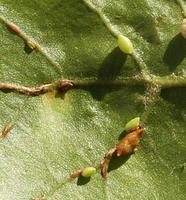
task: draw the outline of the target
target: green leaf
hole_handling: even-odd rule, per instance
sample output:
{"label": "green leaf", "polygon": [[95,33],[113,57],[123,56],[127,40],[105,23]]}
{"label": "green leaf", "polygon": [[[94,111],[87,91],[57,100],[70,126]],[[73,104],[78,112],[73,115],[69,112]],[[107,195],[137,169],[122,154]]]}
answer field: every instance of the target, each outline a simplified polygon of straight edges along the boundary
{"label": "green leaf", "polygon": [[[186,114],[186,79],[185,75],[186,63],[185,55],[186,41],[179,33],[181,24],[183,19],[179,1],[155,0],[157,1],[138,0],[134,1],[122,0],[113,1],[109,0],[63,0],[23,1],[1,0],[0,7],[0,28],[1,32],[0,43],[0,99],[0,128],[2,129],[10,123],[15,124],[4,138],[0,139],[0,200],[24,200],[39,197],[43,197],[48,200],[58,200],[81,199],[94,200],[151,199],[185,200],[186,192],[186,171],[183,164],[186,163],[186,136],[185,132]],[[87,180],[75,179],[70,179],[68,174],[87,166],[98,167],[101,160],[110,148],[114,147],[127,122],[137,116],[141,117],[145,132],[137,152],[128,158],[120,158],[112,161],[107,180],[103,179],[99,173]],[[8,92],[1,88],[2,84],[31,88],[65,79],[69,79],[74,81],[78,87],[73,87],[64,94],[56,90],[35,96],[17,93],[14,88]],[[117,48],[117,34],[126,35],[134,45],[135,53],[131,56],[126,55]],[[20,28],[20,35],[13,34],[4,24],[8,20]],[[29,51],[29,45],[37,46]]]}

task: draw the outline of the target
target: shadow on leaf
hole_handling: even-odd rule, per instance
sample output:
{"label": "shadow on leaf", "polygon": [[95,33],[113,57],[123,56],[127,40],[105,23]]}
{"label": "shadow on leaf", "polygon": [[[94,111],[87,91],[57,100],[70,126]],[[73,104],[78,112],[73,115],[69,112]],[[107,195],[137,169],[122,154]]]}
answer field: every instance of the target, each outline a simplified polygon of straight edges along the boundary
{"label": "shadow on leaf", "polygon": [[186,39],[183,38],[180,32],[179,34],[174,37],[169,43],[164,55],[163,59],[164,63],[168,65],[170,70],[170,71],[174,71],[178,65],[182,62],[186,55]]}
{"label": "shadow on leaf", "polygon": [[185,122],[185,119],[183,113],[182,115],[182,111],[186,109],[186,88],[171,88],[167,89],[163,89],[161,92],[161,97],[165,100],[174,105],[174,109],[172,111],[173,115],[175,119],[180,121]]}
{"label": "shadow on leaf", "polygon": [[119,134],[118,138],[119,142],[123,137],[124,139],[124,136],[128,133],[125,131],[123,131]]}
{"label": "shadow on leaf", "polygon": [[5,89],[1,89],[1,93],[2,92],[6,94],[13,92],[12,91]]}
{"label": "shadow on leaf", "polygon": [[55,98],[59,98],[63,100],[65,99],[65,95],[67,91],[63,91],[58,89],[56,92],[55,97]]}
{"label": "shadow on leaf", "polygon": [[31,48],[25,43],[24,46],[25,44],[24,49],[24,51],[28,54],[30,54],[35,50]]}
{"label": "shadow on leaf", "polygon": [[161,92],[161,97],[165,99],[167,101],[173,104],[178,108],[182,108],[180,109],[186,108],[186,88],[171,88],[167,89],[163,89]]}
{"label": "shadow on leaf", "polygon": [[91,177],[86,177],[80,176],[79,178],[78,176],[77,185],[79,186],[84,185],[88,183],[90,181]]}
{"label": "shadow on leaf", "polygon": [[172,174],[176,175],[181,178],[184,172],[185,174],[186,170],[186,163],[184,163],[174,168],[173,169],[171,173]]}
{"label": "shadow on leaf", "polygon": [[[115,80],[116,78],[119,74],[127,58],[127,54],[124,53],[117,47],[112,50],[112,52],[104,59],[103,63],[102,63],[98,73],[98,80]],[[110,92],[110,89],[103,86],[99,86],[101,87],[92,88],[91,92],[93,97],[98,100],[101,100],[104,96],[106,93]]]}
{"label": "shadow on leaf", "polygon": [[119,168],[125,163],[126,163],[128,159],[129,159],[131,155],[126,156],[122,156],[118,157],[115,155],[114,155],[110,162],[109,166],[108,171],[109,172],[113,170],[115,170]]}
{"label": "shadow on leaf", "polygon": [[115,48],[114,48],[110,54],[106,57],[101,65],[101,66],[98,73],[98,80],[115,80],[117,76],[121,70],[122,67],[126,60],[127,56],[128,55],[124,53],[117,47]]}

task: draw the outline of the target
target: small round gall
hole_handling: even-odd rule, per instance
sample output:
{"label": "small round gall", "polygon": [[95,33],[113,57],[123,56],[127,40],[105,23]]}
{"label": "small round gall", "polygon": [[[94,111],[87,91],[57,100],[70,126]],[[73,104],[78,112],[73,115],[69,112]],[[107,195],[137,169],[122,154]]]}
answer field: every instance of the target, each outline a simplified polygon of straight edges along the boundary
{"label": "small round gall", "polygon": [[124,130],[127,131],[134,129],[138,127],[139,127],[140,119],[141,118],[137,117],[133,119],[128,122],[125,126]]}
{"label": "small round gall", "polygon": [[81,173],[82,176],[85,177],[91,177],[91,176],[96,174],[96,168],[92,167],[87,167],[83,169]]}
{"label": "small round gall", "polygon": [[120,35],[119,34],[118,39],[117,43],[118,41],[118,45],[120,49],[120,50],[127,54],[132,54],[134,51],[133,45],[129,38],[126,37],[122,35]]}

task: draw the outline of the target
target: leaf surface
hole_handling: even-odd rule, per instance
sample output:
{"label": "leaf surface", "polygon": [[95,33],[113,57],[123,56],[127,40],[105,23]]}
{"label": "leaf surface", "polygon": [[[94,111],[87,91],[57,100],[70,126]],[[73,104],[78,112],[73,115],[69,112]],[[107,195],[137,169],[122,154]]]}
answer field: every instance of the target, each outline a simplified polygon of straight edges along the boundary
{"label": "leaf surface", "polygon": [[[186,64],[185,55],[186,43],[179,33],[182,20],[182,15],[180,7],[175,1],[159,0],[139,0],[135,1],[119,0],[91,0],[65,0],[21,1],[1,0],[0,7],[0,28],[1,32],[0,43],[0,79],[1,83],[31,87],[35,87],[62,79],[68,79],[85,82],[88,86],[70,90],[64,95],[53,92],[33,97],[11,92],[0,91],[0,124],[1,130],[9,121],[15,124],[5,138],[0,141],[0,199],[24,200],[44,196],[47,200],[86,199],[112,200],[129,199],[137,200],[142,199],[175,199],[184,200],[186,195],[186,171],[182,165],[186,162],[186,136],[185,132],[186,116],[186,99],[185,74]],[[87,166],[98,166],[101,159],[107,151],[115,145],[127,122],[137,116],[141,116],[145,131],[137,152],[128,159],[119,159],[112,162],[111,170],[106,181],[98,173],[88,181],[79,179],[69,180],[69,173]],[[139,63],[135,62],[134,57],[123,54],[117,47],[116,39],[110,34],[112,30],[127,36],[133,42],[137,57],[137,61],[141,60],[142,75],[139,71]],[[39,49],[28,54],[25,50],[23,38],[11,33],[5,26],[4,20],[9,20],[18,26],[23,34],[31,41],[38,45]],[[117,85],[116,81],[143,75],[150,78],[149,85],[141,79],[135,86],[131,84]],[[90,81],[101,81],[106,83],[91,85]],[[175,86],[174,81],[178,79],[182,83]],[[111,25],[110,32],[106,26]],[[112,84],[106,84],[110,79]]]}

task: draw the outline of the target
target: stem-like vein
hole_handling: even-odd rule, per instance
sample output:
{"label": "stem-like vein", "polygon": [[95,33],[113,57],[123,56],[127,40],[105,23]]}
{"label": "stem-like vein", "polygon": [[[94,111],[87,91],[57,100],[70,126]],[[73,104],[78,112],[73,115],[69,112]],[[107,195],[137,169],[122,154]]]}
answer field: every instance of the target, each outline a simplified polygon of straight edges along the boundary
{"label": "stem-like vein", "polygon": [[17,86],[6,84],[0,84],[0,90],[12,91],[15,92],[27,95],[31,95],[31,96],[42,94],[49,92],[52,88],[52,84],[49,84],[43,85],[39,87],[33,88],[21,86]]}
{"label": "stem-like vein", "polygon": [[[83,1],[87,7],[97,14],[100,18],[101,20],[112,35],[116,38],[118,38],[118,36],[122,34],[122,33],[113,26],[110,21],[103,13],[101,10],[101,9],[96,8],[94,5],[86,0],[83,0]],[[146,65],[143,61],[137,54],[135,51],[132,55],[133,58],[137,64],[140,72],[141,72],[144,77],[145,75],[145,69],[147,72],[147,68]]]}
{"label": "stem-like vein", "polygon": [[81,80],[77,81],[73,80],[59,80],[56,82],[42,85],[38,87],[32,87],[18,86],[7,84],[0,84],[0,90],[10,91],[11,92],[15,92],[27,95],[34,96],[44,94],[53,90],[57,90],[66,91],[70,89],[74,89],[78,88],[85,89],[88,87],[102,86],[107,87],[115,86],[119,87],[126,86],[130,87],[133,86],[145,86],[145,88],[148,84],[157,85],[158,88],[162,89],[166,88],[181,87],[186,87],[186,79],[182,77],[177,77],[173,78],[167,77],[152,77],[148,78],[144,77],[135,76],[133,77],[126,78],[122,80]]}
{"label": "stem-like vein", "polygon": [[155,84],[150,83],[152,84],[147,84],[146,90],[145,93],[143,100],[144,107],[144,111],[141,117],[141,122],[142,120],[143,126],[145,124],[148,118],[150,113],[151,113],[152,108],[156,101],[157,101],[161,91],[161,87],[159,85]]}
{"label": "stem-like vein", "polygon": [[100,9],[96,9],[96,7],[91,3],[86,0],[83,0],[83,1],[87,7],[88,7],[99,16],[102,21],[106,27],[110,32],[113,36],[117,38],[119,34],[120,35],[121,34],[118,30],[114,28],[109,19],[102,13]]}
{"label": "stem-like vein", "polygon": [[0,139],[3,139],[5,136],[6,138],[6,136],[10,130],[11,130],[14,125],[13,123],[8,123],[10,124],[5,125],[0,134]]}
{"label": "stem-like vein", "polygon": [[133,54],[132,55],[132,56],[138,67],[138,70],[141,72],[142,76],[146,76],[146,73],[147,69],[146,65],[143,60],[144,59],[141,59],[138,55],[136,51],[135,50]]}
{"label": "stem-like vein", "polygon": [[2,16],[0,16],[0,20],[6,25],[9,30],[13,32],[24,41],[25,44],[29,44],[30,45],[35,49],[41,53],[49,62],[53,66],[55,67],[55,70],[57,70],[59,74],[60,72],[60,68],[59,64],[54,61],[53,60],[43,49],[38,43],[32,41],[18,26],[12,22],[8,20]]}
{"label": "stem-like vein", "polygon": [[159,78],[155,78],[153,82],[157,85],[161,86],[162,89],[168,88],[181,87],[186,87],[186,78],[182,77],[169,78],[165,77],[157,77]]}
{"label": "stem-like vein", "polygon": [[41,85],[41,86],[33,88],[32,87],[18,86],[7,84],[0,84],[0,90],[10,91],[19,93],[32,96],[35,96],[47,93],[48,92],[50,92],[55,89],[58,90],[66,90],[73,86],[73,82],[68,80],[60,80],[58,81],[53,83]]}
{"label": "stem-like vein", "polygon": [[183,13],[184,18],[186,18],[186,5],[184,1],[182,0],[177,0],[177,1],[181,8]]}

